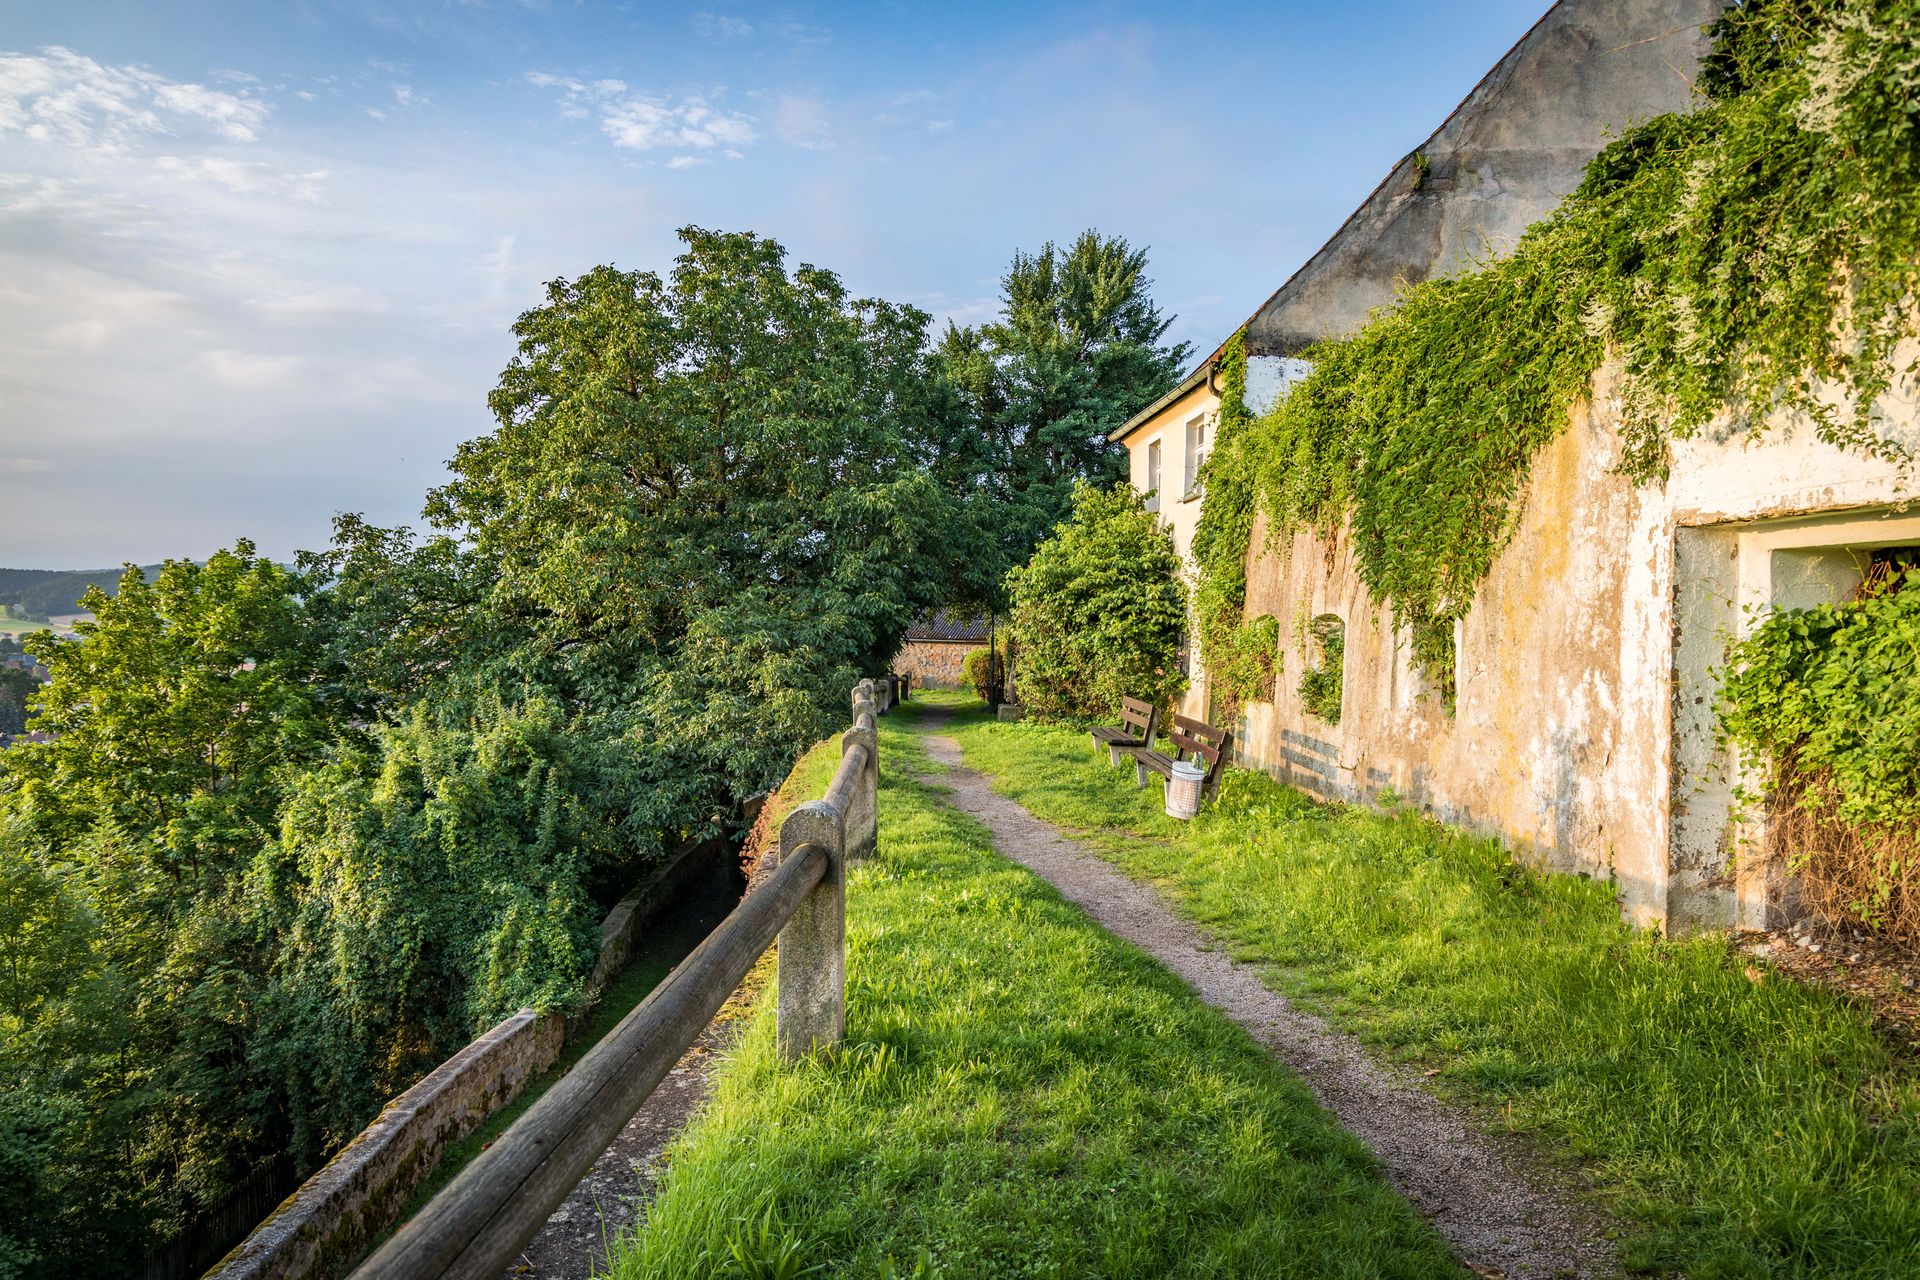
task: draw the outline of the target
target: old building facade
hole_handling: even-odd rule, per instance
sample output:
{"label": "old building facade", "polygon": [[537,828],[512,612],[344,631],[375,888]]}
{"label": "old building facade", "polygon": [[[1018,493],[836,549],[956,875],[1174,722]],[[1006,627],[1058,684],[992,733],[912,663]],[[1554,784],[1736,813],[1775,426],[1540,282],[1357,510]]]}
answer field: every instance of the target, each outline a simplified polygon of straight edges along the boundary
{"label": "old building facade", "polygon": [[[1745,633],[1765,609],[1843,598],[1878,549],[1920,543],[1915,485],[1894,466],[1820,443],[1807,423],[1782,417],[1765,432],[1708,432],[1678,445],[1668,481],[1638,486],[1620,474],[1619,370],[1603,366],[1564,431],[1532,462],[1518,526],[1455,631],[1455,704],[1450,710],[1411,660],[1409,639],[1361,583],[1347,537],[1298,532],[1275,543],[1257,526],[1248,565],[1247,614],[1280,620],[1275,696],[1243,708],[1235,728],[1239,760],[1323,795],[1350,799],[1403,798],[1447,820],[1499,836],[1551,865],[1612,876],[1630,919],[1673,929],[1760,925],[1792,903],[1761,863],[1739,856],[1752,842],[1731,801],[1741,764],[1715,743],[1715,673],[1728,639]],[[1248,408],[1264,411],[1306,370],[1300,355],[1316,340],[1351,332],[1400,288],[1505,249],[1577,185],[1587,160],[1626,126],[1687,105],[1716,0],[1563,0],[1528,33],[1435,133],[1401,163],[1328,242],[1252,316],[1245,329]],[[1169,494],[1169,450],[1185,446],[1189,421],[1217,409],[1211,358],[1177,392],[1115,433],[1129,450],[1134,486]],[[1345,638],[1337,724],[1309,710],[1297,690],[1314,653],[1315,627],[1336,627]],[[1187,554],[1199,505],[1182,492],[1167,521]],[[1920,446],[1915,405],[1891,404],[1892,434]],[[1216,707],[1197,662],[1187,713]]]}

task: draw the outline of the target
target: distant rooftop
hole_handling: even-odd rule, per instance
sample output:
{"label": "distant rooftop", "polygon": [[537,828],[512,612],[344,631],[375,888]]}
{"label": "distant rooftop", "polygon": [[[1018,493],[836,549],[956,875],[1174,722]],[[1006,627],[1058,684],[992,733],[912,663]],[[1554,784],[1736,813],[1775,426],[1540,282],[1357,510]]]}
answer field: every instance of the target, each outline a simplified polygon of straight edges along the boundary
{"label": "distant rooftop", "polygon": [[964,617],[947,610],[939,610],[918,620],[910,626],[905,639],[912,641],[985,642],[989,636],[989,620],[983,615]]}

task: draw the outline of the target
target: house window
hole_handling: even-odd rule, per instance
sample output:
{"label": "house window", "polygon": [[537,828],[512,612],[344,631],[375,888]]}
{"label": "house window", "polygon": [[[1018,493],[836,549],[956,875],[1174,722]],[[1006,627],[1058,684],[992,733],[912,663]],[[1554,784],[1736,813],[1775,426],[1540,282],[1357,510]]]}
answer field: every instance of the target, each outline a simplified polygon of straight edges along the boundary
{"label": "house window", "polygon": [[1186,426],[1186,459],[1184,493],[1188,498],[1197,494],[1200,470],[1210,445],[1208,416],[1203,414],[1189,420]]}
{"label": "house window", "polygon": [[1157,512],[1160,508],[1160,497],[1162,466],[1160,441],[1156,438],[1147,445],[1145,486],[1146,492],[1146,509],[1151,512]]}

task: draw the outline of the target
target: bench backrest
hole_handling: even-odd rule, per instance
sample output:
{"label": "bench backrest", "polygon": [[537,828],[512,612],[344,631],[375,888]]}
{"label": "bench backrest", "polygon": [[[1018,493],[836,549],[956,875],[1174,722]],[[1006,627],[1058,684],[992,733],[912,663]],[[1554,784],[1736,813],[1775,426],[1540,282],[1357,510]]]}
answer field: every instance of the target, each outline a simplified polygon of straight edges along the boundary
{"label": "bench backrest", "polygon": [[1152,704],[1135,698],[1123,696],[1120,717],[1122,727],[1131,731],[1138,736],[1140,741],[1151,745],[1156,735],[1158,715],[1158,708]]}
{"label": "bench backrest", "polygon": [[1207,786],[1215,782],[1232,737],[1231,733],[1206,723],[1181,715],[1174,715],[1174,728],[1169,735],[1176,748],[1175,759],[1204,759],[1207,763]]}

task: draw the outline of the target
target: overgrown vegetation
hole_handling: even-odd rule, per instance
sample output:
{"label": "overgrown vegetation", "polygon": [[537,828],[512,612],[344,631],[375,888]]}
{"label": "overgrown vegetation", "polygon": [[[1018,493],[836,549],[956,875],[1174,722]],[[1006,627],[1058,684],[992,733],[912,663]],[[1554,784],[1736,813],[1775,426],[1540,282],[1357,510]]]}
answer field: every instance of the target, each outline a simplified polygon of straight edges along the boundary
{"label": "overgrown vegetation", "polygon": [[[1463,1274],[1419,1216],[1377,1179],[1370,1159],[1261,1048],[1152,960],[1100,929],[1038,879],[994,854],[984,831],[911,777],[932,767],[907,729],[912,702],[882,722],[879,856],[848,877],[848,1033],[845,1042],[794,1067],[779,1062],[765,1004],[718,1081],[715,1099],[673,1150],[664,1182],[641,1230],[615,1248],[615,1277],[915,1276],[930,1280],[1019,1276],[1216,1277],[1291,1274],[1337,1277],[1451,1277]],[[833,746],[803,764],[807,795],[824,788],[839,754]]]}
{"label": "overgrown vegetation", "polygon": [[[121,1273],[281,1152],[308,1171],[424,1072],[517,1005],[573,1010],[592,960],[596,920],[656,855],[784,774],[800,748],[845,720],[847,686],[889,662],[910,619],[932,607],[991,596],[1033,517],[1080,475],[1112,467],[1105,434],[1170,384],[1180,350],[1163,348],[1140,254],[1113,238],[1017,260],[1007,283],[1007,332],[964,371],[933,349],[924,312],[849,295],[832,272],[790,263],[772,240],[689,228],[667,274],[600,268],[551,286],[513,328],[519,347],[489,399],[497,428],[459,448],[448,485],[428,496],[426,535],[341,518],[333,546],[279,567],[243,543],[206,561],[127,571],[79,645],[28,641],[54,676],[33,724],[58,736],[0,757],[0,1277]],[[997,404],[984,432],[976,392]]]}
{"label": "overgrown vegetation", "polygon": [[1337,725],[1341,718],[1344,684],[1344,627],[1334,615],[1322,615],[1300,629],[1299,640],[1310,661],[1296,689],[1302,705],[1307,712],[1331,725]]}
{"label": "overgrown vegetation", "polygon": [[1104,719],[1116,715],[1124,695],[1166,705],[1186,687],[1178,659],[1187,613],[1180,560],[1169,536],[1135,490],[1123,484],[1103,491],[1083,482],[1074,491],[1072,513],[1035,552],[1030,562],[1007,575],[1013,603],[1011,629],[1020,657],[1020,698],[1031,713],[1044,718]]}
{"label": "overgrown vegetation", "polygon": [[992,512],[981,524],[985,536],[968,549],[968,608],[1005,611],[1004,574],[1025,561],[1070,511],[1074,486],[1082,481],[1104,487],[1125,479],[1125,452],[1107,440],[1107,435],[1174,386],[1189,355],[1188,345],[1163,342],[1174,317],[1162,315],[1151,296],[1146,251],[1088,229],[1064,249],[1048,242],[1036,253],[1017,252],[1002,282],[1000,318],[979,327],[949,325],[935,351],[939,373],[952,390],[960,424],[941,474],[951,491]]}
{"label": "overgrown vegetation", "polygon": [[1727,737],[1741,748],[1765,794],[1771,850],[1794,875],[1807,904],[1825,919],[1862,924],[1912,946],[1920,945],[1920,570],[1907,561],[1879,563],[1854,600],[1773,614],[1729,651],[1719,714]]}
{"label": "overgrown vegetation", "polygon": [[1807,415],[1820,439],[1906,462],[1905,450],[1882,432],[1881,396],[1913,372],[1895,362],[1895,345],[1910,330],[1920,256],[1920,8],[1910,0],[1775,0],[1734,6],[1716,23],[1698,111],[1660,117],[1626,134],[1592,161],[1582,186],[1505,256],[1458,275],[1413,286],[1355,335],[1311,350],[1312,371],[1266,416],[1233,430],[1224,404],[1222,439],[1207,463],[1207,507],[1197,539],[1203,623],[1231,684],[1248,689],[1234,642],[1254,509],[1265,513],[1276,549],[1299,530],[1347,531],[1362,581],[1411,634],[1414,658],[1445,692],[1451,678],[1453,627],[1512,532],[1532,459],[1562,431],[1606,358],[1621,368],[1622,471],[1641,482],[1664,476],[1673,444],[1724,418],[1736,431],[1759,432],[1778,409]]}
{"label": "overgrown vegetation", "polygon": [[1485,1104],[1488,1120],[1535,1134],[1595,1185],[1632,1226],[1622,1256],[1636,1270],[1708,1280],[1736,1277],[1905,1278],[1920,1252],[1920,1083],[1914,1065],[1874,1034],[1867,1014],[1835,996],[1779,977],[1715,936],[1672,942],[1622,922],[1611,886],[1578,876],[1540,873],[1518,865],[1497,844],[1415,815],[1320,804],[1255,772],[1229,771],[1218,799],[1189,824],[1165,817],[1156,792],[1135,790],[1129,771],[1109,768],[1079,734],[1043,725],[995,723],[976,717],[957,728],[968,766],[993,774],[995,787],[1047,820],[1084,831],[1093,850],[1158,887],[1277,989],[1324,1012],[1385,1054],[1422,1068],[1445,1088]]}

